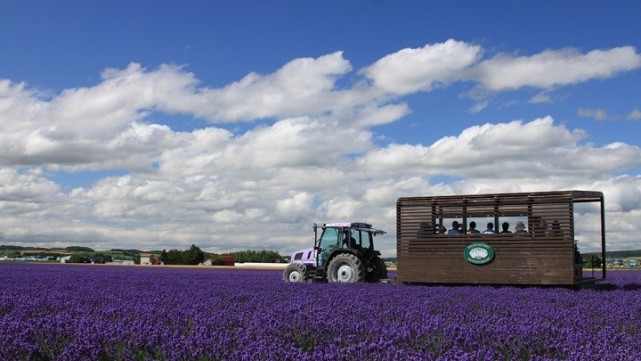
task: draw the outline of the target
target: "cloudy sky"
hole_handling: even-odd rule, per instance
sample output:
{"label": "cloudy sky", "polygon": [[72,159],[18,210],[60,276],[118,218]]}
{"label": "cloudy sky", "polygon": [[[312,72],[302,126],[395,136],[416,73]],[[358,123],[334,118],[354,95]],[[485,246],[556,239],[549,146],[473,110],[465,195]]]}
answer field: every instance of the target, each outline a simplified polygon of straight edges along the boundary
{"label": "cloudy sky", "polygon": [[[395,204],[398,197],[410,196],[579,189],[605,192],[608,250],[641,249],[641,22],[641,3],[634,1],[531,2],[473,1],[426,2],[351,1],[190,1],[164,1],[54,2],[49,1],[0,1],[0,244],[50,247],[80,245],[96,248],[185,249],[193,243],[207,251],[220,252],[248,249],[271,249],[286,254],[313,241],[312,223],[362,219],[390,232],[378,240],[384,255],[395,256]],[[582,250],[594,250],[599,239],[582,239]]]}

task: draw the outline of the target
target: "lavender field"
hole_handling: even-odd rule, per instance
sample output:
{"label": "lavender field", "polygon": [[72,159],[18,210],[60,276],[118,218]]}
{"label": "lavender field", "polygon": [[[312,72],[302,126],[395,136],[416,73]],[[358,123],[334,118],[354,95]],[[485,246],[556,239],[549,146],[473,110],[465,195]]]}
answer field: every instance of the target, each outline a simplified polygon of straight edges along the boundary
{"label": "lavender field", "polygon": [[611,287],[600,291],[547,288],[439,287],[375,284],[285,284],[279,271],[255,271],[176,268],[0,264],[0,360],[409,360],[583,360],[588,359],[625,360],[641,358],[641,271],[611,271],[608,276]]}

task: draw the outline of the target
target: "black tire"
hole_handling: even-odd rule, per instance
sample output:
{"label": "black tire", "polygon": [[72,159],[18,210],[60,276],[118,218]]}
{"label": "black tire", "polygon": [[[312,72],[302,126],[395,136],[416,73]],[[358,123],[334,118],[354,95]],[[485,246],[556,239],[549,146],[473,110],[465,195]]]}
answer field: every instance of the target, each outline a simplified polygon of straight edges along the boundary
{"label": "black tire", "polygon": [[303,265],[296,263],[290,263],[286,268],[283,274],[283,280],[287,282],[298,283],[307,281],[307,275],[305,267]]}
{"label": "black tire", "polygon": [[365,273],[362,261],[355,255],[348,253],[344,253],[336,256],[331,260],[327,269],[327,278],[328,282],[351,283],[364,280],[364,275]]}
{"label": "black tire", "polygon": [[368,272],[366,276],[366,280],[370,282],[377,282],[383,279],[388,279],[388,273],[387,268],[384,262],[381,258],[375,257],[372,261],[371,265],[372,269],[368,269]]}

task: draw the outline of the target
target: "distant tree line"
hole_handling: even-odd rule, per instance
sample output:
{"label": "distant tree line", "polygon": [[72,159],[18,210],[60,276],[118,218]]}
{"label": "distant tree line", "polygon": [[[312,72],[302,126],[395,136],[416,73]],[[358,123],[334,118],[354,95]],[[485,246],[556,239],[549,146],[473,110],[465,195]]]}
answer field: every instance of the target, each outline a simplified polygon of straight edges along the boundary
{"label": "distant tree line", "polygon": [[69,246],[71,247],[66,247],[65,250],[72,252],[94,252],[94,250],[92,248],[79,246]]}
{"label": "distant tree line", "polygon": [[16,251],[29,250],[47,250],[46,248],[38,247],[28,247],[9,245],[0,245],[0,250]]}
{"label": "distant tree line", "polygon": [[[231,255],[236,263],[284,263],[285,260],[278,252],[269,250],[248,250],[232,252],[221,255],[203,252],[200,248],[193,244],[186,250],[180,250],[176,249],[157,251],[146,251],[156,255],[160,254],[159,260],[165,264],[172,265],[196,265],[201,263],[210,258],[213,264],[225,264],[229,261],[224,259],[227,255]],[[139,263],[140,259],[139,254],[144,251],[136,249],[112,249],[108,251],[100,251],[96,252],[92,248],[79,246],[72,246],[64,248],[58,248],[72,253],[70,258],[69,263],[104,263],[111,262],[114,258],[119,258],[120,254],[112,255],[108,253],[119,253],[123,256],[128,256],[132,258],[135,263]],[[5,245],[0,245],[0,251],[11,251],[18,252],[30,250],[42,250],[44,253],[51,248]],[[52,256],[59,256],[59,253],[52,253]]]}
{"label": "distant tree line", "polygon": [[92,256],[85,255],[81,254],[72,254],[66,263],[89,263],[102,264],[114,261],[110,255],[100,254],[96,254]]}
{"label": "distant tree line", "polygon": [[167,251],[163,249],[159,258],[162,263],[169,265],[197,265],[203,262],[205,258],[204,252],[198,247],[193,244],[188,250],[182,251],[174,249]]}
{"label": "distant tree line", "polygon": [[[606,257],[609,258],[621,258],[640,257],[641,255],[641,250],[625,250],[623,251],[607,251],[606,253]],[[600,253],[594,253],[599,256],[600,256]]]}
{"label": "distant tree line", "polygon": [[136,249],[112,249],[109,251],[114,252],[118,252],[126,255],[133,256],[137,255],[143,251]]}
{"label": "distant tree line", "polygon": [[234,258],[236,262],[241,263],[251,262],[266,263],[280,263],[284,262],[283,258],[278,252],[265,250],[256,251],[254,250],[246,250],[244,251],[232,252],[230,253]]}
{"label": "distant tree line", "polygon": [[[51,248],[37,247],[26,246],[4,245],[0,245],[0,250],[19,251],[41,251],[39,250],[46,251],[51,250]],[[94,252],[93,248],[78,246],[72,246],[64,248],[59,248],[71,252]]]}
{"label": "distant tree line", "polygon": [[[225,257],[221,255],[208,253],[203,252],[200,248],[192,244],[191,248],[183,251],[175,249],[167,251],[164,248],[160,255],[159,260],[165,264],[170,265],[196,265],[202,263],[207,259],[211,259],[213,265],[221,265],[226,264]],[[252,250],[232,252],[227,254],[232,256],[235,262],[240,263],[252,262],[259,263],[279,263],[284,261],[278,252],[274,251],[262,250],[258,251]]]}

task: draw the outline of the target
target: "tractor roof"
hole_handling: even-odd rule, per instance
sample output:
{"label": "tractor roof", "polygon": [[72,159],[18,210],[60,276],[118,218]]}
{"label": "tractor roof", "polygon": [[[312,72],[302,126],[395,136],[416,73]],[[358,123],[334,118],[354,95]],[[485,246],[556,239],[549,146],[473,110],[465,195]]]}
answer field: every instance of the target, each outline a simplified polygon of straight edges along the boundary
{"label": "tractor roof", "polygon": [[372,226],[373,225],[362,222],[335,222],[333,223],[327,223],[323,225],[326,227],[336,227],[355,228],[371,228]]}
{"label": "tractor roof", "polygon": [[323,224],[324,228],[343,228],[358,229],[371,232],[375,234],[384,234],[387,232],[377,229],[373,229],[371,224],[366,223],[362,222],[332,222],[334,223],[329,223]]}

